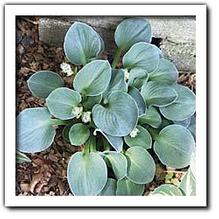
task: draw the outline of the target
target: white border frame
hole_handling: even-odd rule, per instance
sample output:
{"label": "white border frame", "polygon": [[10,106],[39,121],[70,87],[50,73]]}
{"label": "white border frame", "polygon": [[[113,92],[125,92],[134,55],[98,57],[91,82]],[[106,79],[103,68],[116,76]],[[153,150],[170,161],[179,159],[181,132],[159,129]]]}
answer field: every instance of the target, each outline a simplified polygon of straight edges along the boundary
{"label": "white border frame", "polygon": [[[184,206],[191,207],[205,207],[207,204],[206,165],[207,165],[206,159],[207,155],[206,129],[207,125],[206,120],[206,74],[206,56],[207,52],[206,47],[206,5],[5,5],[5,206],[19,206],[23,207],[38,206],[47,207],[51,206],[88,207],[96,206],[101,207],[169,207],[180,207]],[[196,107],[197,111],[196,118],[197,135],[196,139],[197,143],[196,160],[197,196],[174,197],[168,196],[143,196],[139,197],[131,196],[119,196],[115,197],[101,196],[86,196],[88,197],[79,196],[15,196],[15,184],[16,186],[15,169],[16,160],[15,158],[16,134],[15,115],[16,109],[15,105],[16,97],[16,82],[15,55],[16,47],[15,43],[16,29],[16,16],[36,15],[41,16],[50,15],[57,16],[61,15],[84,16],[82,15],[91,16],[124,16],[122,15],[136,16],[196,16],[196,72],[198,72],[196,76],[197,80],[196,87]]]}

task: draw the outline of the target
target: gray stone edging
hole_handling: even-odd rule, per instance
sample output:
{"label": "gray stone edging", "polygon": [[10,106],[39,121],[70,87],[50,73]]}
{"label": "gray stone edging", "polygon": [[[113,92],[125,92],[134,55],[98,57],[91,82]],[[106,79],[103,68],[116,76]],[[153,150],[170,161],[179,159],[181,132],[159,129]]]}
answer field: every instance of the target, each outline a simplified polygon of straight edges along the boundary
{"label": "gray stone edging", "polygon": [[[160,47],[163,52],[164,56],[172,60],[180,71],[188,71],[195,72],[196,48],[195,36],[196,30],[195,17],[146,17],[150,22],[152,27],[153,37],[161,39]],[[114,31],[117,25],[125,17],[76,17],[73,16],[69,17],[44,17],[40,18],[39,23],[39,36],[42,41],[51,46],[62,46],[65,33],[71,24],[76,21],[81,21],[86,23],[90,25],[103,37],[106,47],[107,51],[112,54],[115,48],[114,37]]]}

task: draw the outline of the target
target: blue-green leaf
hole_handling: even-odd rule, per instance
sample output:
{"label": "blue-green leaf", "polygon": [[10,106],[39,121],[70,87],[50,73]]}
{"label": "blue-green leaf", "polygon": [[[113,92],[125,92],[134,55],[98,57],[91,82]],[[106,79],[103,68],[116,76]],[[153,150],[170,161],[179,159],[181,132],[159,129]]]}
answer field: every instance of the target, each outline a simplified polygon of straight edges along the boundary
{"label": "blue-green leaf", "polygon": [[162,121],[161,117],[159,113],[155,107],[151,106],[150,105],[146,112],[147,113],[143,114],[139,117],[139,124],[144,125],[142,124],[147,124],[153,127],[153,128],[157,128],[161,125]]}
{"label": "blue-green leaf", "polygon": [[32,161],[31,160],[29,157],[22,153],[18,151],[16,151],[16,161],[17,163],[21,163],[28,162],[28,163]]}
{"label": "blue-green leaf", "polygon": [[47,106],[51,114],[57,118],[64,120],[72,119],[73,118],[77,116],[76,112],[74,111],[74,107],[77,107],[78,105],[81,101],[81,97],[79,93],[75,91],[68,88],[57,88],[56,90],[52,91],[46,100]]}
{"label": "blue-green leaf", "polygon": [[117,183],[116,195],[119,196],[141,196],[143,194],[145,185],[143,184],[137,184],[131,181],[127,178],[125,176],[125,178],[118,180]]}
{"label": "blue-green leaf", "polygon": [[78,124],[74,124],[70,129],[69,134],[69,139],[71,144],[77,146],[79,146],[85,143],[88,139],[90,135],[90,132],[88,126],[85,125],[81,123],[76,123]]}
{"label": "blue-green leaf", "polygon": [[111,76],[111,68],[109,62],[104,60],[95,60],[84,66],[77,74],[74,80],[73,85],[76,91],[77,91],[87,96],[97,96],[103,93],[106,89],[110,82]]}
{"label": "blue-green leaf", "polygon": [[138,125],[137,127],[138,131],[137,135],[135,137],[131,137],[130,135],[125,136],[124,139],[126,143],[129,147],[139,146],[144,148],[147,149],[151,148],[152,144],[152,139],[150,134],[146,129],[141,126]]}
{"label": "blue-green leaf", "polygon": [[131,86],[135,87],[139,89],[143,86],[144,83],[148,81],[149,75],[146,70],[145,70],[141,68],[134,68],[130,70],[129,75],[128,85]]}
{"label": "blue-green leaf", "polygon": [[121,152],[123,148],[123,139],[122,137],[114,136],[109,135],[105,133],[100,130],[97,131],[100,131],[107,141],[117,152]]}
{"label": "blue-green leaf", "polygon": [[70,27],[65,36],[64,43],[64,51],[66,56],[71,63],[80,65],[84,65],[92,60],[96,58],[101,54],[104,49],[104,45],[103,41],[98,33],[91,27],[84,23],[78,22],[76,22]]}
{"label": "blue-green leaf", "polygon": [[107,89],[104,93],[103,95],[106,96],[112,92],[114,91],[118,91],[127,92],[127,85],[125,81],[124,72],[124,70],[120,69],[114,69],[113,68],[112,73],[111,79],[109,85]]}
{"label": "blue-green leaf", "polygon": [[94,120],[95,125],[105,133],[110,135],[113,136],[125,136],[127,135],[133,130],[137,123],[138,117],[138,109],[136,103],[132,97],[126,93],[117,91],[116,91],[112,93],[107,97],[108,102],[107,104],[103,106],[99,104],[95,105],[92,110],[93,122]]}
{"label": "blue-green leaf", "polygon": [[176,84],[172,86],[177,93],[177,97],[176,101],[169,105],[164,107],[160,107],[160,111],[164,117],[170,120],[175,121],[182,121],[192,116],[195,112],[196,108],[195,103],[195,95],[190,89],[186,87],[181,85]]}
{"label": "blue-green leaf", "polygon": [[139,184],[144,184],[148,183],[152,181],[155,175],[155,170],[156,168],[155,163],[152,157],[144,148],[137,146],[136,146],[128,149],[125,154],[128,160],[128,171],[127,178],[133,182]]}
{"label": "blue-green leaf", "polygon": [[154,144],[154,150],[157,155],[162,163],[168,167],[177,168],[183,168],[189,165],[192,157],[192,155],[195,151],[195,142],[193,137],[191,133],[184,127],[180,125],[169,125],[160,131],[159,135],[156,138],[156,140]]}
{"label": "blue-green leaf", "polygon": [[143,98],[141,94],[138,90],[137,88],[133,87],[129,87],[128,93],[135,101],[138,107],[139,112],[139,116],[145,113],[146,109],[146,106]]}
{"label": "blue-green leaf", "polygon": [[141,92],[142,97],[143,95],[144,100],[146,103],[146,105],[161,106],[167,106],[175,102],[177,98],[177,94],[175,90],[171,87],[167,85],[161,84],[163,83],[149,81],[143,85]]}
{"label": "blue-green leaf", "polygon": [[71,123],[67,125],[63,128],[62,135],[63,139],[68,142],[70,142],[69,135],[70,128],[72,127],[73,123]]}
{"label": "blue-green leaf", "polygon": [[147,20],[139,18],[129,18],[131,19],[126,19],[121,22],[117,27],[115,33],[115,41],[117,45],[122,51],[126,51],[134,44],[138,42],[151,42],[151,28],[150,24]]}
{"label": "blue-green leaf", "polygon": [[149,73],[155,70],[157,67],[159,63],[160,55],[160,49],[155,46],[151,44],[141,42],[133,45],[128,52],[124,55],[123,60],[123,64],[124,68],[130,69],[137,68],[141,68],[145,70]]}
{"label": "blue-green leaf", "polygon": [[183,196],[183,195],[180,189],[174,185],[170,184],[163,184],[161,185],[154,190],[151,194],[151,195],[155,195],[170,196]]}
{"label": "blue-green leaf", "polygon": [[196,180],[194,175],[191,170],[191,168],[189,168],[186,173],[181,180],[179,187],[184,193],[187,196],[195,196],[196,194]]}
{"label": "blue-green leaf", "polygon": [[54,139],[56,133],[54,128],[51,123],[51,116],[47,109],[38,107],[36,108],[31,108],[23,110],[18,116],[17,119],[17,149],[22,152],[27,153],[33,153],[42,151],[47,149],[52,143]]}
{"label": "blue-green leaf", "polygon": [[71,191],[74,195],[84,196],[88,196],[95,195],[99,194],[107,183],[107,167],[102,157],[98,154],[93,152],[86,154],[82,152],[76,152],[76,153],[72,155],[69,161],[67,171],[67,177],[68,181]]}
{"label": "blue-green leaf", "polygon": [[99,195],[102,196],[114,196],[116,195],[116,191],[117,181],[115,179],[109,178],[108,177],[107,182],[105,186]]}
{"label": "blue-green leaf", "polygon": [[158,66],[154,71],[149,74],[149,80],[154,81],[162,82],[164,84],[172,84],[176,82],[178,77],[178,71],[173,63],[163,58],[162,57],[159,61],[159,65]]}
{"label": "blue-green leaf", "polygon": [[127,174],[127,160],[125,156],[121,153],[116,152],[112,151],[107,151],[103,153],[106,159],[108,159],[109,162],[115,175],[117,179],[120,179],[126,176]]}
{"label": "blue-green leaf", "polygon": [[190,117],[186,119],[181,121],[173,121],[175,125],[176,124],[181,125],[187,128],[188,128],[189,125],[191,121],[191,117]]}
{"label": "blue-green leaf", "polygon": [[57,88],[62,87],[64,86],[64,82],[63,80],[58,74],[51,71],[39,71],[35,73],[28,79],[27,84],[29,89],[33,95],[34,96],[41,98],[46,98],[51,92]]}
{"label": "blue-green leaf", "polygon": [[195,113],[191,118],[190,123],[188,127],[188,128],[192,134],[195,140],[196,138],[196,118]]}

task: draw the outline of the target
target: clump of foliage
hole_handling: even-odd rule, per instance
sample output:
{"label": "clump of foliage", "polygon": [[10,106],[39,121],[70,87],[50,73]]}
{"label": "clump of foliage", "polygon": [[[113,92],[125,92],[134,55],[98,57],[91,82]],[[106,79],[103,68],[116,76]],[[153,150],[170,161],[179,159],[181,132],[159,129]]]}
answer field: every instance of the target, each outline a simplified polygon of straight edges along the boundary
{"label": "clump of foliage", "polygon": [[[147,20],[138,18],[131,18],[123,21],[119,24],[115,32],[115,41],[117,48],[112,65],[106,60],[101,60],[100,56],[104,49],[104,41],[94,29],[86,24],[76,21],[67,31],[64,42],[64,49],[66,57],[72,64],[77,65],[77,69],[72,70],[69,64],[64,63],[60,66],[69,76],[74,75],[73,88],[64,87],[64,81],[58,74],[51,71],[38,71],[31,76],[28,81],[28,87],[34,96],[46,99],[46,107],[27,108],[17,116],[17,149],[23,153],[33,153],[42,151],[47,149],[52,145],[58,125],[63,127],[63,138],[74,146],[80,146],[82,151],[74,153],[69,160],[67,172],[68,181],[71,191],[75,195],[142,195],[146,184],[151,182],[155,176],[156,166],[153,156],[154,152],[161,162],[168,167],[180,169],[189,166],[195,151],[194,131],[195,97],[193,92],[184,86],[177,84],[178,72],[173,63],[163,57],[161,50],[151,43],[151,26]],[[164,187],[155,191],[156,194],[161,190],[174,188],[171,194],[180,195],[184,194],[173,186]],[[117,66],[122,56],[122,66],[119,70]]]}

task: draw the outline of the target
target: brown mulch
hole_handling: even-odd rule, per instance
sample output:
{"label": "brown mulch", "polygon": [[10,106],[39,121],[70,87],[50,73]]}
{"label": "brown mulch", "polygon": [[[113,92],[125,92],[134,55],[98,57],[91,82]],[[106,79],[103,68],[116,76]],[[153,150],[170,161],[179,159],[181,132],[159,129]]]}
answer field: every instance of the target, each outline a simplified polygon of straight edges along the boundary
{"label": "brown mulch", "polygon": [[[17,43],[16,58],[17,100],[16,104],[17,114],[25,108],[44,106],[44,100],[32,96],[32,95],[27,86],[27,79],[35,72],[39,70],[50,70],[59,73],[64,79],[66,86],[71,87],[72,81],[71,77],[65,77],[62,73],[59,66],[64,60],[63,48],[50,47],[39,41],[38,32],[38,17],[19,17],[17,20]],[[67,162],[70,157],[78,148],[72,146],[64,141],[61,136],[61,130],[57,130],[57,133],[53,147],[43,152],[35,154],[28,154],[32,161],[31,163],[17,164],[17,175],[16,195],[68,195],[70,193],[66,177]]]}
{"label": "brown mulch", "polygon": [[[50,70],[59,73],[64,78],[65,86],[72,87],[72,77],[67,77],[61,72],[60,65],[64,60],[64,56],[63,49],[59,47],[49,47],[39,40],[38,31],[38,17],[17,17],[16,54],[16,68],[17,90],[17,97],[16,106],[17,114],[25,108],[44,106],[45,102],[41,99],[33,97],[27,86],[27,79],[35,72],[41,70]],[[58,129],[53,146],[44,152],[33,154],[28,154],[28,157],[33,161],[30,163],[17,164],[16,169],[16,195],[24,195],[28,196],[33,195],[48,195],[52,196],[67,195],[71,195],[66,176],[67,164],[69,159],[72,154],[80,149],[80,148],[72,146],[62,139],[61,133],[61,129]],[[157,173],[154,181],[146,186],[145,196],[151,191],[159,185],[165,182],[166,170],[161,164],[157,164]],[[181,75],[178,82],[187,86],[195,92],[195,73],[187,73]],[[176,173],[173,178],[177,180],[180,179],[181,175]],[[107,54],[104,54],[104,59],[107,59]]]}
{"label": "brown mulch", "polygon": [[196,74],[193,72],[187,72],[189,73],[184,73],[180,75],[178,79],[178,83],[183,84],[183,85],[189,87],[195,94],[196,92]]}

